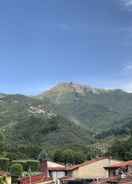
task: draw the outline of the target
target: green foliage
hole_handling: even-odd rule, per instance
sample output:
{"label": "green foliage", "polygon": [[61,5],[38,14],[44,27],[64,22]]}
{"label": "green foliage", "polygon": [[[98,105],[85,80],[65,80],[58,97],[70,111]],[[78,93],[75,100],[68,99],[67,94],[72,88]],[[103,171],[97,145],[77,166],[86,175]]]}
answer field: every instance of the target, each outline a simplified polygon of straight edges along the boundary
{"label": "green foliage", "polygon": [[60,150],[56,150],[56,152],[54,154],[54,158],[53,158],[55,162],[61,162],[65,164],[70,164],[68,163],[72,164],[76,164],[81,163],[86,160],[86,158],[85,154],[81,151],[76,151],[71,149],[67,149],[63,150],[59,149]]}
{"label": "green foliage", "polygon": [[[27,119],[20,124],[16,124],[10,132],[10,135],[8,135],[8,140],[12,146],[13,147],[18,149],[16,150],[21,150],[18,152],[23,153],[21,152],[27,153],[28,156],[29,154],[29,158],[36,158],[36,156],[40,153],[41,149],[39,148],[45,147],[43,146],[50,148],[49,146],[55,147],[67,145],[67,146],[75,143],[79,145],[84,144],[86,144],[93,141],[91,136],[90,138],[89,135],[89,131],[85,130],[82,128],[63,118],[59,116],[49,118],[45,118],[42,114],[38,117],[32,115]],[[28,152],[27,150],[27,152],[23,149],[24,148],[20,149],[24,144],[24,147],[32,145],[39,145],[38,150],[36,147],[36,154],[35,156],[33,151],[30,155],[30,151]],[[52,128],[55,127],[57,128]]]}
{"label": "green foliage", "polygon": [[131,137],[128,139],[123,141],[122,139],[122,141],[118,140],[114,141],[114,142],[110,148],[109,147],[109,152],[107,153],[115,158],[122,160],[132,160],[132,137]]}
{"label": "green foliage", "polygon": [[38,158],[39,161],[48,160],[49,159],[48,154],[46,150],[42,150],[39,155]]}
{"label": "green foliage", "polygon": [[3,132],[1,130],[0,132],[0,155],[3,155],[3,153],[5,149],[5,137]]}
{"label": "green foliage", "polygon": [[27,160],[14,160],[10,163],[13,165],[22,165],[23,171],[26,171],[27,169]]}
{"label": "green foliage", "polygon": [[62,150],[58,149],[60,150],[56,150],[54,154],[53,159],[55,162],[61,162],[59,163],[64,162],[64,159],[62,154]]}
{"label": "green foliage", "polygon": [[32,170],[30,171],[35,172],[39,171],[40,162],[36,160],[27,160],[26,163],[26,171]]}
{"label": "green foliage", "polygon": [[0,184],[7,184],[8,183],[5,176],[0,176]]}
{"label": "green foliage", "polygon": [[23,170],[23,166],[20,164],[15,163],[17,164],[12,164],[10,168],[10,170],[11,176],[18,177],[22,176]]}
{"label": "green foliage", "polygon": [[8,158],[0,158],[0,170],[8,171],[9,163],[10,163]]}
{"label": "green foliage", "polygon": [[66,149],[68,150],[64,150],[62,154],[63,154],[64,163],[66,164],[69,163],[73,163],[74,157],[74,155],[72,154],[74,154],[72,150],[70,149]]}
{"label": "green foliage", "polygon": [[81,85],[77,85],[69,83],[65,83],[59,85],[38,97],[38,98],[43,99],[48,98],[50,102],[53,106],[54,111],[75,122],[86,128],[91,128],[99,132],[106,129],[111,128],[115,125],[114,122],[118,121],[123,118],[131,114],[132,108],[132,94],[124,92],[125,91],[119,90],[106,90],[94,89]]}
{"label": "green foliage", "polygon": [[[60,85],[46,93],[35,97],[30,97],[22,95],[0,95],[0,101],[1,99],[0,108],[0,149],[1,157],[7,156],[10,160],[23,159],[37,159],[39,155],[45,148],[49,154],[49,150],[53,150],[52,152],[59,148],[64,150],[71,149],[75,151],[72,147],[76,144],[81,149],[76,150],[77,153],[70,152],[70,158],[66,159],[60,157],[60,161],[67,162],[67,160],[71,162],[73,156],[84,158],[81,160],[94,158],[99,154],[98,150],[90,150],[84,151],[89,145],[96,142],[99,138],[107,141],[106,139],[118,135],[122,137],[129,135],[132,129],[132,99],[132,94],[124,92],[120,90],[104,90],[94,89],[79,85],[75,85],[72,83]],[[55,160],[58,159],[60,153],[56,153]],[[129,150],[126,157],[131,157],[130,151]],[[82,151],[86,158],[80,155]],[[55,155],[50,152],[52,159]],[[65,158],[67,158],[67,154],[65,152]],[[57,114],[61,114],[61,116],[55,115]],[[75,162],[74,158],[72,162]]]}
{"label": "green foliage", "polygon": [[23,169],[23,170],[28,172],[30,170],[33,172],[35,172],[39,170],[39,161],[37,160],[16,160],[12,161],[12,164],[18,164],[22,165]]}

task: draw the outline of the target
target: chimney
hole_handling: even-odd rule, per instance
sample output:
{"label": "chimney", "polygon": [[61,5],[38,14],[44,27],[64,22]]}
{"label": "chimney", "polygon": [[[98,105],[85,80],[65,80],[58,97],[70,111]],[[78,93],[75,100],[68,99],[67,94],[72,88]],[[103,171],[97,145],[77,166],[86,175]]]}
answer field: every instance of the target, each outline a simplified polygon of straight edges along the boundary
{"label": "chimney", "polygon": [[47,160],[42,160],[40,164],[41,164],[41,171],[45,178],[48,178],[48,165]]}

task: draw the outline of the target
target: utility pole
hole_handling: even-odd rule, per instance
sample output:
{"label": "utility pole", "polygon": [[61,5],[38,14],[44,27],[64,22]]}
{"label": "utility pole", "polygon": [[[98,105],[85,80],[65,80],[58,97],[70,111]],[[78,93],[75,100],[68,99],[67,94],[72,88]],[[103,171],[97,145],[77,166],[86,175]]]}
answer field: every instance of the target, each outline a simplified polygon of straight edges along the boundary
{"label": "utility pole", "polygon": [[31,177],[31,169],[30,166],[28,171],[29,173],[29,183],[32,184]]}

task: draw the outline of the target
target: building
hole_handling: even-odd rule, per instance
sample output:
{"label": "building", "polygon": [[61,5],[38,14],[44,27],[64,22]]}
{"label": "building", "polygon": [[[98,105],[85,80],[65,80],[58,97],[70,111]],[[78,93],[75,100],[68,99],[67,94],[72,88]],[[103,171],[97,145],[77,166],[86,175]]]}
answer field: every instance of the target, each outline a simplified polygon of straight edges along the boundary
{"label": "building", "polygon": [[66,176],[67,174],[67,170],[65,166],[64,165],[49,161],[45,160],[46,161],[42,161],[41,164],[41,172],[43,173],[46,178],[51,177],[55,183],[60,183],[60,179]]}
{"label": "building", "polygon": [[132,177],[132,160],[127,161],[123,162],[122,162],[118,164],[114,164],[110,166],[104,168],[107,170],[108,170],[109,176],[109,177],[120,176],[122,178],[124,178],[129,175],[130,176],[131,175]]}
{"label": "building", "polygon": [[98,159],[87,161],[81,164],[77,165],[67,168],[68,174],[68,175],[74,177],[72,178],[81,179],[93,179],[108,178],[109,174],[109,171],[105,168],[108,167],[114,164],[118,164],[122,162],[115,160],[114,160],[107,158],[98,158]]}

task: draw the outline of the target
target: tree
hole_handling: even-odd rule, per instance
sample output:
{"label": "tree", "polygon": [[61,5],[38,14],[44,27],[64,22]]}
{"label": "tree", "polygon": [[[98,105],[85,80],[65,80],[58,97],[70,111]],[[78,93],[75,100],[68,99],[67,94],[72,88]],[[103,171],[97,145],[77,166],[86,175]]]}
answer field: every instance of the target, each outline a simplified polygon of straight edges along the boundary
{"label": "tree", "polygon": [[72,149],[67,149],[63,151],[63,155],[64,161],[65,164],[72,163],[73,163],[74,159],[73,156],[74,154]]}
{"label": "tree", "polygon": [[1,130],[0,131],[0,154],[3,155],[3,153],[5,150],[5,137]]}
{"label": "tree", "polygon": [[63,151],[59,149],[60,150],[56,150],[54,154],[53,159],[55,162],[62,162],[63,163],[64,162]]}
{"label": "tree", "polygon": [[23,166],[20,164],[12,164],[10,168],[11,177],[12,176],[13,176],[17,177],[22,176],[23,170]]}
{"label": "tree", "polygon": [[7,158],[0,158],[0,169],[6,171],[8,171],[9,163],[9,159]]}
{"label": "tree", "polygon": [[108,151],[110,153],[108,154],[117,159],[119,159],[123,160],[121,159],[125,160],[126,146],[125,142],[123,141],[115,140],[111,147],[110,147]]}
{"label": "tree", "polygon": [[39,155],[38,158],[39,161],[48,160],[48,154],[46,150],[42,150]]}
{"label": "tree", "polygon": [[0,179],[0,184],[7,184],[8,183],[6,179],[6,176],[1,176]]}
{"label": "tree", "polygon": [[79,151],[75,152],[74,150],[73,155],[73,160],[74,164],[79,164],[85,161],[86,159],[86,157],[82,151]]}
{"label": "tree", "polygon": [[81,163],[86,160],[86,156],[85,156],[84,152],[77,150],[72,149],[68,149],[62,150],[63,149],[60,149],[56,150],[54,154],[53,159],[55,162],[61,162],[67,164],[77,164]]}
{"label": "tree", "polygon": [[111,147],[110,147],[108,151],[109,155],[110,155],[117,159],[124,160],[131,160],[132,158],[132,135],[130,138],[124,141],[122,140],[123,141],[117,140],[115,140]]}

